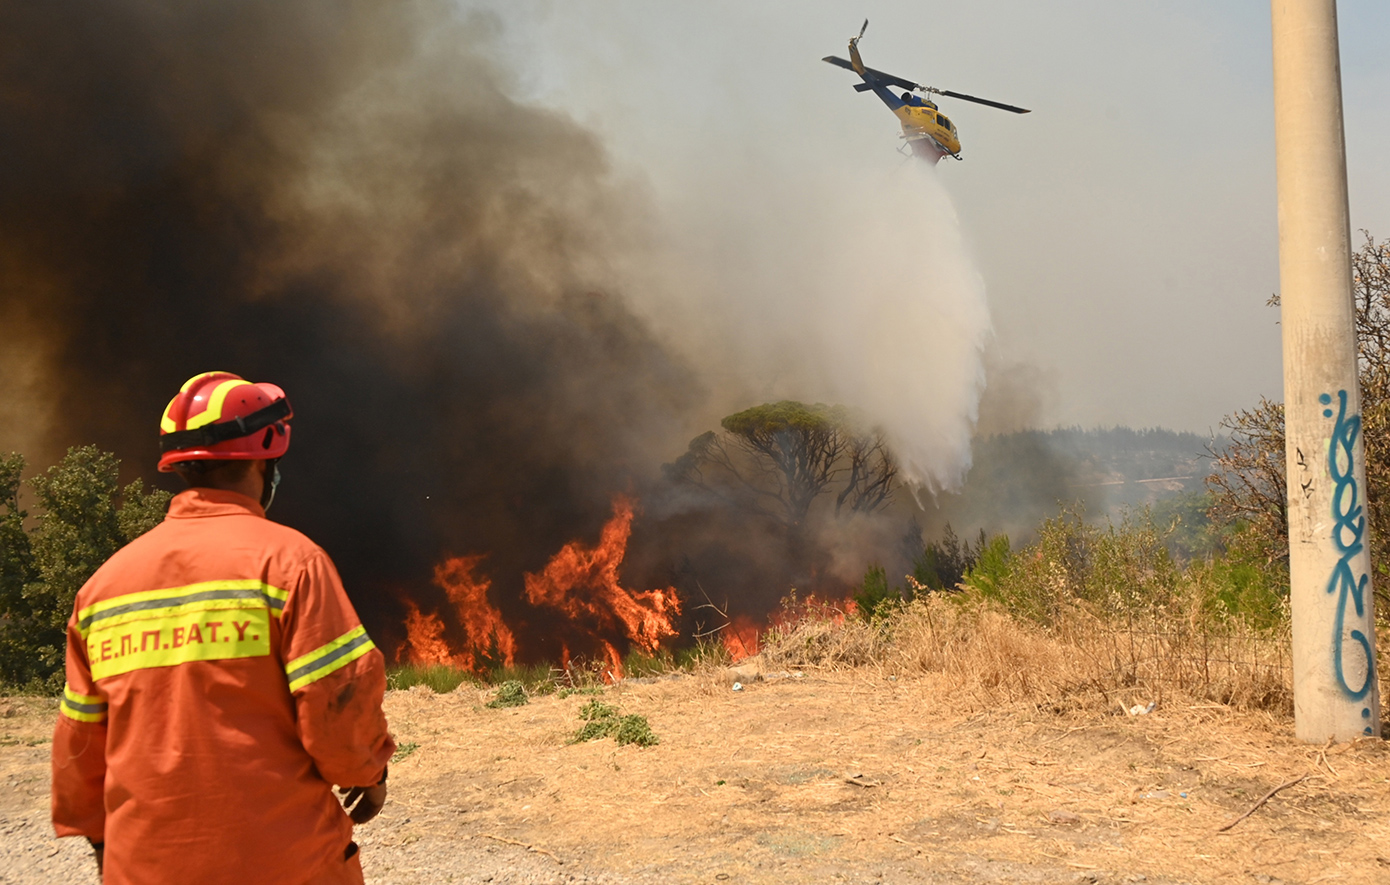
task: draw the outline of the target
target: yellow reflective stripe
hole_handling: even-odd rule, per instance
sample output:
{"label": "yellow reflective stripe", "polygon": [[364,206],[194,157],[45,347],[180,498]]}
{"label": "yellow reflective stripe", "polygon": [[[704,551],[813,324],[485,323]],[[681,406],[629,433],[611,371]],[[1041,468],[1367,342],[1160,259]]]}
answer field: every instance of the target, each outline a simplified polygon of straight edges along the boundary
{"label": "yellow reflective stripe", "polygon": [[93,723],[104,721],[107,717],[108,704],[99,696],[89,696],[76,693],[69,686],[65,685],[64,697],[60,705],[60,710],[62,714],[77,721]]}
{"label": "yellow reflective stripe", "polygon": [[225,399],[229,392],[239,386],[251,386],[250,382],[240,379],[224,381],[215,387],[203,412],[196,416],[188,418],[184,425],[187,430],[195,429],[214,422],[221,418]]}
{"label": "yellow reflective stripe", "polygon": [[263,583],[260,588],[263,595],[268,597],[270,606],[273,612],[278,616],[283,608],[288,599],[288,591]]}
{"label": "yellow reflective stripe", "polygon": [[222,371],[213,371],[198,374],[188,379],[181,388],[181,393],[186,393],[198,382],[203,379],[214,375],[227,374],[232,374]]}
{"label": "yellow reflective stripe", "polygon": [[64,691],[64,697],[76,704],[83,705],[103,705],[106,703],[101,696],[92,696],[79,694],[72,690],[70,686],[65,684]]}
{"label": "yellow reflective stripe", "polygon": [[[180,397],[176,396],[170,400],[161,418],[161,431],[168,433],[172,433],[178,430],[177,424],[169,413]],[[198,374],[189,379],[181,388],[181,393],[186,393],[196,384],[203,379],[213,375],[230,374],[218,371]]]}
{"label": "yellow reflective stripe", "polygon": [[326,676],[364,655],[375,647],[362,625],[358,626],[339,637],[307,654],[291,661],[285,667],[290,690],[293,692]]}
{"label": "yellow reflective stripe", "polygon": [[210,608],[203,602],[136,612],[108,621],[97,621],[86,637],[87,656],[93,678],[98,680],[139,669],[174,666],[193,661],[210,661],[270,656],[270,611],[263,603],[245,607],[244,600],[221,600],[222,609]]}
{"label": "yellow reflective stripe", "polygon": [[179,397],[172,398],[164,411],[161,419],[160,426],[162,431],[166,433],[172,433],[177,431],[177,425],[170,415],[170,411]]}
{"label": "yellow reflective stripe", "polygon": [[288,592],[255,579],[238,579],[201,582],[184,586],[131,593],[98,602],[78,611],[78,628],[84,637],[96,625],[106,626],[171,614],[173,610],[248,609],[266,607],[277,617],[281,614],[288,598]]}

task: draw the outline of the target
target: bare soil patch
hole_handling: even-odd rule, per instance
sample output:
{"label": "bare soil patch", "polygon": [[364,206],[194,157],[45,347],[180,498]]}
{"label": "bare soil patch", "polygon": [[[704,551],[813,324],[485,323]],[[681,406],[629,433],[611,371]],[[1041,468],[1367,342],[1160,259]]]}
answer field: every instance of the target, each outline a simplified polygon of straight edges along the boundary
{"label": "bare soil patch", "polygon": [[[625,684],[605,690],[603,701],[647,718],[661,742],[655,747],[617,746],[611,739],[570,745],[586,695],[534,697],[526,706],[490,710],[490,694],[470,687],[441,696],[422,688],[388,694],[387,712],[398,741],[418,747],[392,767],[390,800],[380,819],[358,830],[369,883],[499,882],[692,883],[742,882],[1253,883],[1390,882],[1390,748],[1371,739],[1322,749],[1297,742],[1289,720],[1210,704],[1170,702],[1143,716],[1088,712],[1056,713],[1021,704],[993,708],[945,696],[931,678],[894,678],[863,668],[745,683],[739,692],[715,673]],[[0,882],[96,882],[83,846],[52,839],[47,823],[48,735],[57,707],[47,700],[0,700]],[[1225,834],[1216,831],[1280,783],[1307,774]]]}

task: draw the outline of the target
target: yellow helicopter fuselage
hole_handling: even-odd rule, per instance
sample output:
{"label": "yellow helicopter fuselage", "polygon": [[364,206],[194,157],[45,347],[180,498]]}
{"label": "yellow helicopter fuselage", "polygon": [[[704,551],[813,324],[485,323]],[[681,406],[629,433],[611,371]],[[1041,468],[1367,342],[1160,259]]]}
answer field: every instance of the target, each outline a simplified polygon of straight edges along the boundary
{"label": "yellow helicopter fuselage", "polygon": [[[917,99],[920,104],[904,103],[892,111],[898,118],[903,131],[903,137],[919,155],[931,154],[931,159],[937,159],[943,152],[954,156],[960,152],[961,144],[953,123],[944,115],[940,113],[935,104],[927,100]],[[935,142],[934,146],[923,142]]]}

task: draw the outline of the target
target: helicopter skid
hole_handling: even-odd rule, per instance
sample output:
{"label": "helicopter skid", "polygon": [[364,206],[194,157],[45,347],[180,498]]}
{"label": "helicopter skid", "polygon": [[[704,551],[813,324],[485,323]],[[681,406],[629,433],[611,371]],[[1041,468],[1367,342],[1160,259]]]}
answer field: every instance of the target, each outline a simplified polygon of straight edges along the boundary
{"label": "helicopter skid", "polygon": [[924,133],[911,135],[905,134],[901,137],[906,140],[915,155],[924,160],[929,160],[934,164],[938,163],[944,156],[951,156],[957,159],[961,159],[958,153],[954,153],[946,149],[942,145],[929,135]]}

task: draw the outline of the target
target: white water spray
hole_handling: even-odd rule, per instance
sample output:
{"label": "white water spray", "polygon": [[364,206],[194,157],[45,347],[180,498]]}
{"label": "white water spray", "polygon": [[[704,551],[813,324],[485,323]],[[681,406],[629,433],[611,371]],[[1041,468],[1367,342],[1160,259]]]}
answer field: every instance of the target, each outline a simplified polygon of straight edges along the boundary
{"label": "white water spray", "polygon": [[867,424],[884,429],[902,464],[906,482],[931,490],[958,486],[970,462],[970,440],[984,383],[982,353],[991,329],[983,282],[963,238],[952,201],[933,169],[914,159],[893,169],[857,170],[822,168],[815,176],[741,176],[700,192],[725,195],[728,199],[691,201],[672,214],[680,228],[670,247],[679,271],[667,290],[677,292],[678,310],[658,309],[654,317],[668,332],[714,383],[721,415],[760,402],[786,398],[843,404],[857,411]]}

